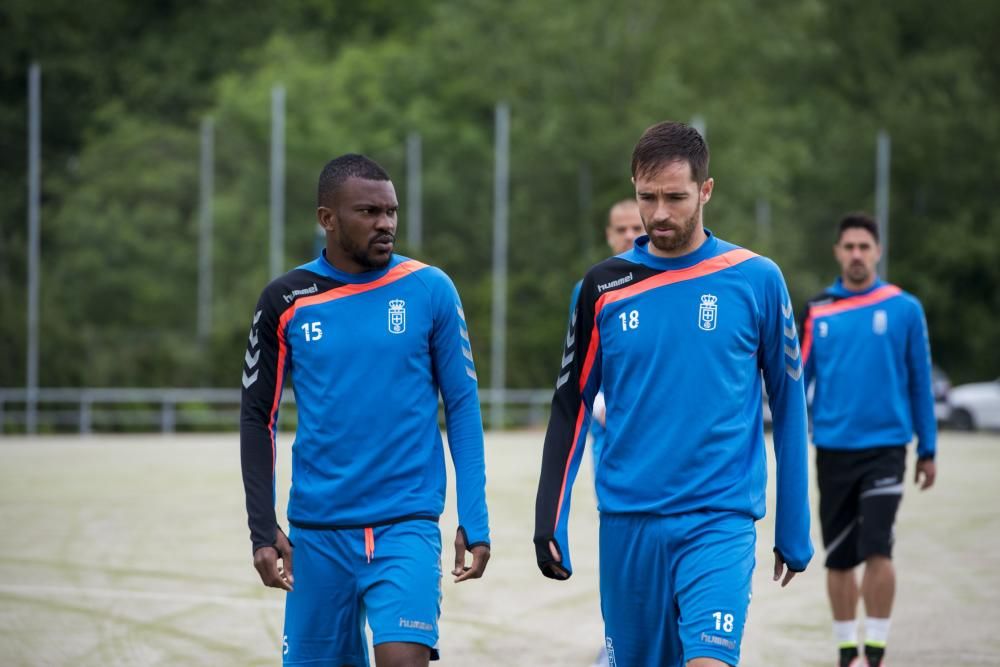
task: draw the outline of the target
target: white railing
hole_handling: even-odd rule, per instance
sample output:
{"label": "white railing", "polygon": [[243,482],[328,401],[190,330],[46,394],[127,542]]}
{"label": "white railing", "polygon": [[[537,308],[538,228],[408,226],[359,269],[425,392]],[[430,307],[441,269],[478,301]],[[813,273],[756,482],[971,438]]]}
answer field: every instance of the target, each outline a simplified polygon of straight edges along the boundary
{"label": "white railing", "polygon": [[[25,388],[0,388],[0,436],[6,433],[23,433],[29,423],[37,424],[39,432],[59,432],[74,431],[84,434],[96,432],[157,430],[163,432],[214,430],[237,430],[239,423],[240,390],[225,388],[39,388],[33,398]],[[538,426],[545,422],[552,396],[552,389],[503,389],[499,394],[491,389],[480,389],[480,399],[486,423],[490,424],[491,412],[498,404],[503,406],[505,425],[509,427]],[[294,429],[297,417],[293,393],[287,390],[283,395],[279,426],[283,430]]]}

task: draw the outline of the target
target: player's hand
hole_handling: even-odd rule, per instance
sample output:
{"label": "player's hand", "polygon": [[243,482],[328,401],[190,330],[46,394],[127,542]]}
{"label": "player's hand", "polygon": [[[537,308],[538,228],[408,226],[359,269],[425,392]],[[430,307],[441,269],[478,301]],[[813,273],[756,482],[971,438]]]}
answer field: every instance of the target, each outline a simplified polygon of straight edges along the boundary
{"label": "player's hand", "polygon": [[599,423],[601,427],[606,427],[606,403],[604,397],[603,392],[598,392],[593,403],[592,414],[594,419]]}
{"label": "player's hand", "polygon": [[936,467],[934,459],[926,459],[922,460],[918,460],[915,469],[915,475],[914,482],[920,485],[920,490],[925,490],[933,486],[936,478]]}
{"label": "player's hand", "polygon": [[[276,537],[275,546],[261,547],[254,552],[254,565],[264,585],[270,587],[278,588],[291,592],[293,588],[294,579],[293,574],[293,548],[287,537],[279,528]],[[283,564],[278,564],[279,558]]]}
{"label": "player's hand", "polygon": [[[775,549],[774,554],[774,569],[773,580],[777,581],[781,580],[781,587],[787,586],[794,576],[797,573],[788,567],[786,572],[785,563],[779,552]],[[784,570],[784,577],[782,580],[782,574]]]}
{"label": "player's hand", "polygon": [[[468,550],[464,532],[460,529],[456,530],[455,548],[455,561],[452,573],[455,577],[454,582],[458,583],[470,579],[477,579],[483,576],[490,557],[490,547],[485,545],[477,545]],[[466,552],[472,554],[472,566],[466,566]]]}
{"label": "player's hand", "polygon": [[548,568],[551,573],[554,574],[556,579],[566,579],[569,577],[569,573],[562,567],[557,564],[561,562],[561,556],[558,551],[554,542],[550,540],[549,543],[549,549],[554,561],[546,564],[544,567]]}

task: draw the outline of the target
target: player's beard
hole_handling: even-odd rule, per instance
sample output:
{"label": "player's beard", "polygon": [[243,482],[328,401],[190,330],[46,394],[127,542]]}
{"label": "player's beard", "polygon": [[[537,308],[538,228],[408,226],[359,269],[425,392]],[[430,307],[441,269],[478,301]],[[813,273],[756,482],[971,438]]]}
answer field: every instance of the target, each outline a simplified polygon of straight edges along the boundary
{"label": "player's beard", "polygon": [[337,241],[343,251],[361,266],[369,270],[379,269],[387,266],[392,257],[392,251],[383,257],[374,255],[373,245],[377,243],[386,242],[394,244],[395,238],[394,234],[380,234],[369,240],[367,245],[363,247],[342,231],[338,229]]}
{"label": "player's beard", "polygon": [[700,218],[701,206],[701,202],[699,201],[696,209],[688,219],[684,220],[678,225],[667,225],[667,227],[676,231],[675,235],[671,238],[662,238],[650,234],[651,227],[656,227],[663,228],[663,225],[645,225],[646,233],[649,235],[650,241],[657,249],[663,252],[672,252],[685,247],[689,244],[695,232]]}
{"label": "player's beard", "polygon": [[853,262],[848,267],[847,272],[847,276],[850,283],[858,285],[866,283],[871,278],[871,272],[868,267],[862,262]]}

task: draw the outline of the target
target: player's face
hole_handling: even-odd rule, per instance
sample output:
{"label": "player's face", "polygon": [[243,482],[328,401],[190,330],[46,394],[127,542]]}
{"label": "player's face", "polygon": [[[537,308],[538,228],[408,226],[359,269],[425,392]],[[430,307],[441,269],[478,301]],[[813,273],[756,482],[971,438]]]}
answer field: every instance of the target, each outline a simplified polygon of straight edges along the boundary
{"label": "player's face", "polygon": [[334,266],[351,273],[357,273],[387,266],[392,256],[397,225],[398,202],[391,181],[370,180],[350,177],[341,185],[329,207],[320,206],[317,213],[320,224],[327,232],[327,257]]}
{"label": "player's face", "polygon": [[861,228],[848,228],[842,234],[834,248],[834,254],[841,268],[843,281],[848,287],[856,289],[866,287],[872,283],[876,276],[876,268],[881,255],[881,249],[874,237],[868,230]]}
{"label": "player's face", "polygon": [[614,256],[631,249],[636,238],[644,233],[642,219],[636,205],[619,204],[612,208],[609,217],[609,221],[606,231],[607,242]]}
{"label": "player's face", "polygon": [[652,174],[643,174],[634,179],[639,210],[645,231],[650,237],[650,252],[655,255],[670,257],[682,256],[698,248],[704,240],[701,206],[709,201],[715,182],[709,177],[700,187],[692,176],[690,164],[685,160],[672,162]]}

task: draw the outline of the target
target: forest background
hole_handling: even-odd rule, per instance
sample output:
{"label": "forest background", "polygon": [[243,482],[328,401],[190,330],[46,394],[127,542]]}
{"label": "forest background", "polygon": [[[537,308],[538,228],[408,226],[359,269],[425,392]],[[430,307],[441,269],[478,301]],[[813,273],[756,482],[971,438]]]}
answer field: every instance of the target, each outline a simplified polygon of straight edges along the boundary
{"label": "forest background", "polygon": [[[835,224],[845,211],[874,208],[876,134],[884,129],[892,141],[889,278],[924,301],[935,360],[956,383],[1000,377],[1000,49],[1000,2],[918,0],[682,1],[370,0],[159,2],[43,0],[5,0],[0,15],[0,388],[25,385],[27,238],[27,68],[34,61],[42,68],[42,186],[40,386],[237,387],[251,312],[269,276],[269,166],[272,87],[284,85],[287,101],[286,270],[306,262],[315,254],[315,181],[325,161],[344,152],[365,152],[389,169],[406,213],[406,138],[419,132],[423,155],[423,245],[417,257],[446,269],[463,295],[482,381],[490,379],[494,108],[505,101],[511,111],[510,266],[506,386],[513,388],[550,387],[557,374],[571,288],[588,266],[607,255],[602,232],[608,205],[631,194],[629,152],[644,128],[662,119],[705,119],[716,187],[704,221],[717,235],[771,257],[782,267],[797,309],[837,275],[831,252]],[[214,245],[211,335],[199,345],[196,338],[199,126],[210,115],[215,127]],[[409,255],[403,216],[398,251]],[[769,210],[769,226],[757,224],[760,206]]]}

